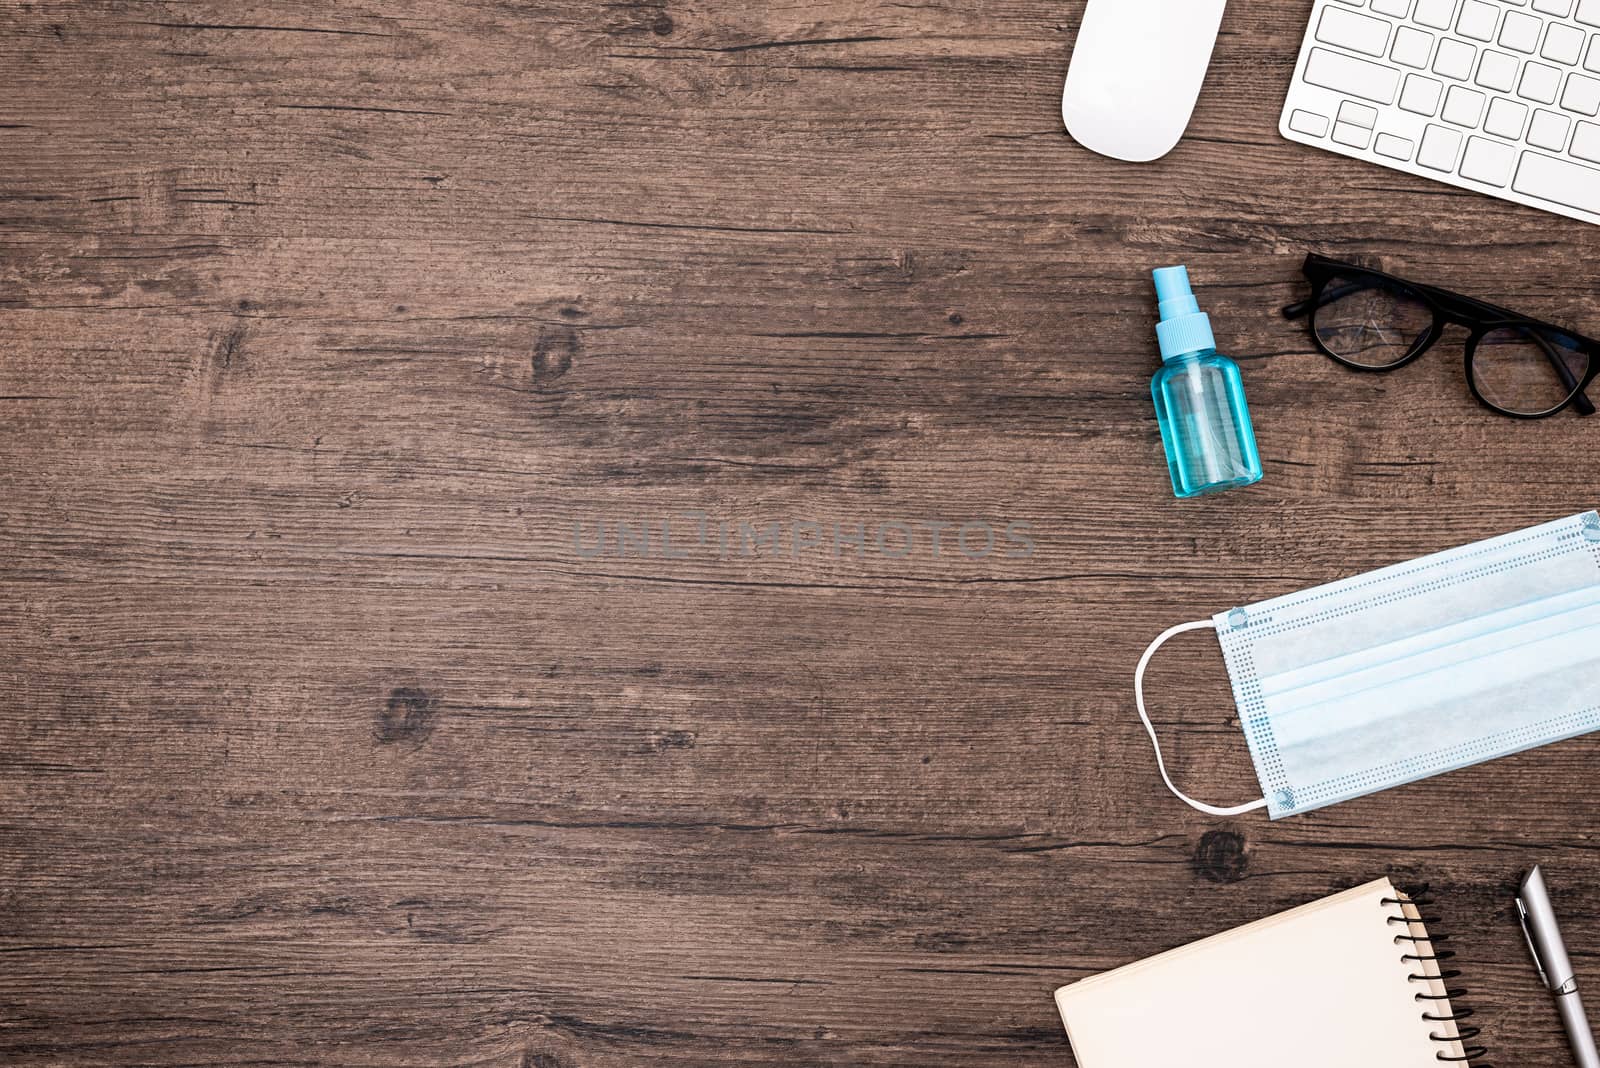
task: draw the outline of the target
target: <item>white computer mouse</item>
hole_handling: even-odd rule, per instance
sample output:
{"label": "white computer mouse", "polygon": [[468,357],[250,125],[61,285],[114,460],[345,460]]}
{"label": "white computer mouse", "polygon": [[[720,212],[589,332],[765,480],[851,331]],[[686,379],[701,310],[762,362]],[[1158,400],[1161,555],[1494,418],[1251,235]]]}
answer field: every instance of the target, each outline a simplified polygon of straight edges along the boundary
{"label": "white computer mouse", "polygon": [[1192,116],[1220,27],[1226,0],[1090,0],[1077,37],[1063,94],[1063,117],[1067,130],[1078,143],[1098,153],[1121,160],[1143,162],[1163,157],[1178,143]]}

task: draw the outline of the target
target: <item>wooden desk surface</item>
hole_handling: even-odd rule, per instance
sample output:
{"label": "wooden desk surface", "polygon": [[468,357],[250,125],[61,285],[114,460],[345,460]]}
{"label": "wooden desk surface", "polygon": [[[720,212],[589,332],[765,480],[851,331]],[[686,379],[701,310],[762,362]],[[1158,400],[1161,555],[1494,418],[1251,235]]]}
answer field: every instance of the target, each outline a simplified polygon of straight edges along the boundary
{"label": "wooden desk surface", "polygon": [[[1519,425],[1474,404],[1452,345],[1392,377],[1344,372],[1279,317],[1308,250],[1365,258],[1594,332],[1599,229],[1287,144],[1274,131],[1309,0],[1235,0],[1188,140],[1159,165],[1125,166],[1087,154],[1062,134],[1057,100],[1082,2],[740,4],[734,2],[37,2],[0,5],[0,458],[0,641],[0,1061],[25,1065],[1071,1065],[1051,988],[1382,874],[1434,884],[1498,1064],[1569,1064],[1508,908],[1519,872],[1546,863],[1586,982],[1600,985],[1598,735],[1283,822],[1204,819],[1165,794],[1131,704],[1131,667],[1163,626],[1592,507],[1600,496],[1599,422],[1572,416]],[[1187,262],[1226,349],[1242,361],[1268,475],[1257,488],[1191,504],[1170,497],[1147,387],[1155,366],[1149,268]],[[1181,783],[1219,803],[1256,791],[1215,642],[1192,635],[1156,663],[1151,694]],[[909,554],[740,546],[738,532],[898,522],[1025,524],[1031,556],[934,554],[925,526]],[[636,548],[594,554],[599,525],[626,522]]]}

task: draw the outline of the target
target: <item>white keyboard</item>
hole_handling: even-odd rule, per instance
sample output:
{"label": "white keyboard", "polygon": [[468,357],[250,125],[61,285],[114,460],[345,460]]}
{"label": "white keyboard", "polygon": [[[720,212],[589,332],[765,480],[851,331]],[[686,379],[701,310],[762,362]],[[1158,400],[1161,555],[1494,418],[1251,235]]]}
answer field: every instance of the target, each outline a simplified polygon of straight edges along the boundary
{"label": "white keyboard", "polygon": [[1280,123],[1282,135],[1295,141],[1600,225],[1600,0],[1317,0]]}

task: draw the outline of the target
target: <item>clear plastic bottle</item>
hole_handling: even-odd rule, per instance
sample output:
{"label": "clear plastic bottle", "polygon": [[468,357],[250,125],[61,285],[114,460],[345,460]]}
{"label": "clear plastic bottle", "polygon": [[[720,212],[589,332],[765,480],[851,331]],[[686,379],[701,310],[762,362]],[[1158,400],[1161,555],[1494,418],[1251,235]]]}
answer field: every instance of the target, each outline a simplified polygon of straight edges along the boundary
{"label": "clear plastic bottle", "polygon": [[1152,392],[1174,492],[1180,498],[1191,498],[1257,482],[1263,474],[1238,364],[1217,352],[1208,316],[1200,312],[1184,266],[1174,266],[1153,272],[1162,317],[1157,329],[1164,364],[1153,380]]}

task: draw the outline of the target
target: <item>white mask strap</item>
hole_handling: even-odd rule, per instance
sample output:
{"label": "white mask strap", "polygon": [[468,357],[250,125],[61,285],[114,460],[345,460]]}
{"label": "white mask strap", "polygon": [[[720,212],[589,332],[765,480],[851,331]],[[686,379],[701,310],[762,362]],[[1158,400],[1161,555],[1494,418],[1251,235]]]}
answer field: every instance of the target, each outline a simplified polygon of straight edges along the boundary
{"label": "white mask strap", "polygon": [[1172,626],[1152,641],[1138,662],[1135,674],[1135,689],[1138,714],[1153,745],[1159,770],[1166,785],[1175,796],[1197,810],[1215,816],[1224,817],[1238,815],[1266,807],[1268,802],[1265,798],[1229,808],[1215,807],[1190,798],[1175,786],[1166,768],[1155,729],[1145,709],[1143,686],[1144,672],[1154,653],[1169,639],[1183,632],[1204,629],[1216,629],[1212,620],[1201,620]]}

